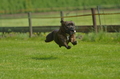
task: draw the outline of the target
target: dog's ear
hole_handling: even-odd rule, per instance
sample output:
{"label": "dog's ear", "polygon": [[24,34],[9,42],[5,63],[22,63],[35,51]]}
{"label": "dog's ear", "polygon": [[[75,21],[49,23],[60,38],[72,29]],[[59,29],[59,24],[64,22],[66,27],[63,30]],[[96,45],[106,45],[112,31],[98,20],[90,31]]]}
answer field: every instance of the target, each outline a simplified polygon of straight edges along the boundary
{"label": "dog's ear", "polygon": [[61,20],[60,22],[63,23],[65,21]]}

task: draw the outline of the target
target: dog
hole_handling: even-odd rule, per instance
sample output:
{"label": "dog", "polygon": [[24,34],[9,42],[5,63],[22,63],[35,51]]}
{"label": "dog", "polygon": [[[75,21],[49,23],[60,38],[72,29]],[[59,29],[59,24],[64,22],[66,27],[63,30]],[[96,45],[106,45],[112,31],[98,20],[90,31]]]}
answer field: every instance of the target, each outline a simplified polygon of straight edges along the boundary
{"label": "dog", "polygon": [[67,44],[70,42],[74,45],[78,44],[77,43],[75,35],[76,31],[75,28],[75,24],[71,21],[65,21],[61,20],[61,25],[59,30],[55,30],[50,33],[46,36],[46,38],[45,42],[50,42],[54,40],[59,46],[59,47],[63,46],[67,48],[68,49],[70,49],[72,47]]}

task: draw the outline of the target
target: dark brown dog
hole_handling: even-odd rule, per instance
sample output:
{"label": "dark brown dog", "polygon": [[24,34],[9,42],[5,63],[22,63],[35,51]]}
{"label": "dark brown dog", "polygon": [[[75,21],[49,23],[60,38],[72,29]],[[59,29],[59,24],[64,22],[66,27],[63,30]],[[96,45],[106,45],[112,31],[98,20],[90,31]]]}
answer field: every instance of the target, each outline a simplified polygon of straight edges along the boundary
{"label": "dark brown dog", "polygon": [[75,28],[75,24],[71,21],[61,21],[61,26],[59,30],[55,30],[50,33],[46,36],[46,38],[45,42],[50,42],[54,40],[59,46],[59,47],[64,46],[68,49],[69,49],[72,47],[67,44],[70,42],[74,45],[78,44],[77,43],[75,36],[75,32],[76,32]]}

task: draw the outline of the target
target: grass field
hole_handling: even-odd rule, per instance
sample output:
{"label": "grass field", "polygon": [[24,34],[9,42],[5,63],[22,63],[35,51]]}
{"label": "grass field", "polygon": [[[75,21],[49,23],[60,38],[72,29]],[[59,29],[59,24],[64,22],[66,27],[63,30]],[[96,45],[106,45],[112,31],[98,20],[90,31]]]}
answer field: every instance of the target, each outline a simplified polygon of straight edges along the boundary
{"label": "grass field", "polygon": [[59,48],[58,45],[53,42],[49,43],[46,43],[42,40],[45,38],[39,38],[23,39],[25,40],[19,39],[8,39],[2,38],[4,39],[0,39],[0,79],[119,79],[120,77],[120,45],[117,41],[117,43],[110,42],[112,43],[94,42],[88,42],[80,41],[78,38],[78,45],[74,46],[73,46],[70,44],[72,47],[72,49],[68,50],[65,47]]}

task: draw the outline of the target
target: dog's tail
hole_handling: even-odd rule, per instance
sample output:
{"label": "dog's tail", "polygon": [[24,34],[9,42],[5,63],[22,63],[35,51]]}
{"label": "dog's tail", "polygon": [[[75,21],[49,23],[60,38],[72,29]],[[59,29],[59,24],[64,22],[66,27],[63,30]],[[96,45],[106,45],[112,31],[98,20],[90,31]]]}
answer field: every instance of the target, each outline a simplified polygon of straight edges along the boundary
{"label": "dog's tail", "polygon": [[53,32],[49,33],[46,37],[46,38],[45,42],[49,42],[53,41]]}

